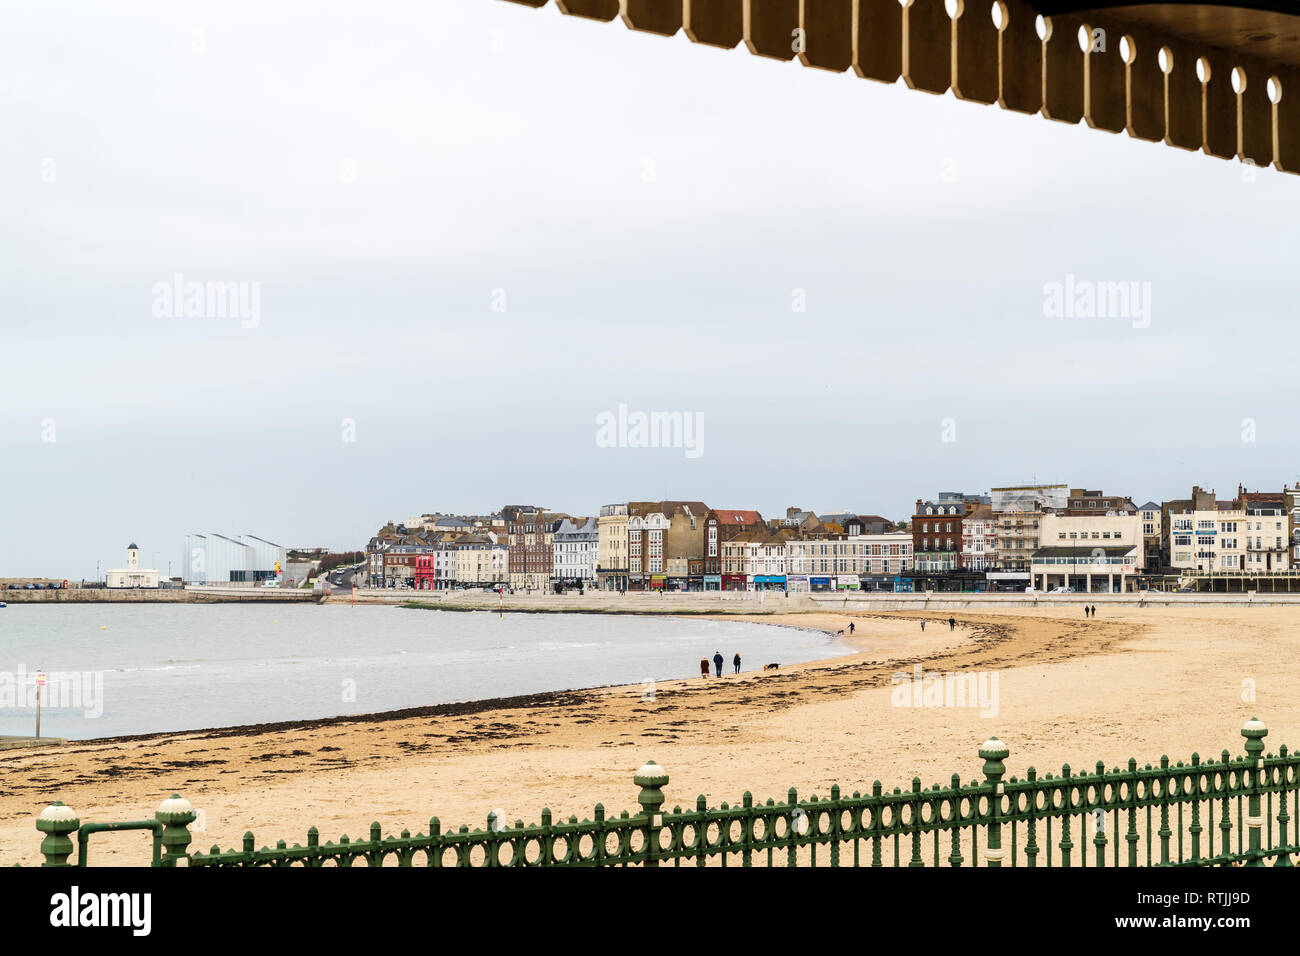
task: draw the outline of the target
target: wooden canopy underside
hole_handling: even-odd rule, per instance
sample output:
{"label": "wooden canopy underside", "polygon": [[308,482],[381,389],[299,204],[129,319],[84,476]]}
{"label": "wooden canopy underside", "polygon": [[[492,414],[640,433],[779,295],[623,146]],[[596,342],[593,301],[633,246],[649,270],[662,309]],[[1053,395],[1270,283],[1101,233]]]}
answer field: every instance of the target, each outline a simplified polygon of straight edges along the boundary
{"label": "wooden canopy underside", "polygon": [[[1295,0],[1235,0],[1235,5],[1175,3],[1115,6],[1106,0],[1104,9],[1076,9],[1089,0],[958,0],[956,17],[949,17],[943,0],[858,0],[554,0],[564,14],[605,21],[620,18],[629,28],[669,36],[683,29],[693,42],[730,49],[743,42],[751,53],[839,72],[851,69],[860,77],[891,83],[902,78],[910,88],[938,94],[951,90],[959,98],[1095,128],[1290,172],[1300,171],[1300,3]],[[549,0],[509,0],[540,8]],[[1080,27],[1086,31],[1088,50],[1080,38]]]}

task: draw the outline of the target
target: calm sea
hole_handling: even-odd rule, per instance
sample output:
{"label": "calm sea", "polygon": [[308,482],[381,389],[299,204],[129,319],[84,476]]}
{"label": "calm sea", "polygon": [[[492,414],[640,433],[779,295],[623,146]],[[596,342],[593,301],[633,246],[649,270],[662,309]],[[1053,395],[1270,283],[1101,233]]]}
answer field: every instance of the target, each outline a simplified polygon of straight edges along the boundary
{"label": "calm sea", "polygon": [[786,664],[851,653],[851,648],[819,632],[766,625],[681,618],[423,611],[386,606],[309,605],[12,605],[0,610],[0,735],[31,735],[36,724],[32,696],[36,671],[46,672],[48,682],[42,692],[41,734],[76,739],[326,717],[540,692],[698,676],[699,659],[721,650],[730,674],[733,654],[741,653],[744,671],[757,669],[770,660]]}

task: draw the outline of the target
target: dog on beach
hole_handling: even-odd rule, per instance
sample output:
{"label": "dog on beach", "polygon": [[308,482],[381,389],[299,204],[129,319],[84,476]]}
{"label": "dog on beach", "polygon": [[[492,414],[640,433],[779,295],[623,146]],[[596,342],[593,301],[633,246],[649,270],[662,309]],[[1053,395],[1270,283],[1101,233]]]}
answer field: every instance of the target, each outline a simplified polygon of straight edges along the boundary
{"label": "dog on beach", "polygon": [[779,668],[779,663],[769,663],[764,666],[763,670],[766,671],[775,670]]}

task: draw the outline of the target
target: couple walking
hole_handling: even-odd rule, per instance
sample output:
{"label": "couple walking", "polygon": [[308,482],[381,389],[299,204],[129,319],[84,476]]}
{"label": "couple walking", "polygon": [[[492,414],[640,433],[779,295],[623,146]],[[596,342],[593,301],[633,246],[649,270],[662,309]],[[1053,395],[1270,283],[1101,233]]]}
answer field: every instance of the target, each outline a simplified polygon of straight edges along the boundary
{"label": "couple walking", "polygon": [[[954,617],[950,617],[948,620],[950,631],[955,631],[956,622]],[[921,630],[925,631],[926,619],[921,619],[920,624]]]}
{"label": "couple walking", "polygon": [[[723,667],[725,660],[719,651],[715,651],[713,662],[716,672],[716,677],[721,677]],[[709,675],[709,662],[708,658],[702,658],[700,662],[701,677],[706,679]],[[733,659],[735,673],[739,674],[741,666],[741,657],[737,652]]]}

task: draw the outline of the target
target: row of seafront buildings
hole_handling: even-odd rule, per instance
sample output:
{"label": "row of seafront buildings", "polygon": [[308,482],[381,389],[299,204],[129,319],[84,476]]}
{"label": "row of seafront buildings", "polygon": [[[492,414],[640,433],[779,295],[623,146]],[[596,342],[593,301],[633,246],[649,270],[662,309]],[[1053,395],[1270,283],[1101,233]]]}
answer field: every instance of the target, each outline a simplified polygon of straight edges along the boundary
{"label": "row of seafront buildings", "polygon": [[996,487],[988,493],[945,492],[917,502],[911,518],[899,521],[847,511],[819,514],[790,507],[783,517],[765,519],[757,510],[713,508],[697,500],[633,501],[604,505],[595,516],[574,516],[532,505],[509,505],[488,515],[427,514],[384,526],[368,543],[366,575],[370,587],[410,587],[426,590],[483,587],[537,590],[581,587],[612,591],[792,591],[957,589],[970,590],[1050,590],[1061,587],[1090,592],[1130,591],[1155,577],[1289,579],[1300,567],[1300,487],[1251,492],[1242,487],[1227,501],[1194,485],[1189,497],[1135,505],[1132,498],[1055,483]]}
{"label": "row of seafront buildings", "polygon": [[766,520],[754,509],[714,509],[700,501],[629,501],[602,506],[598,516],[571,516],[537,507],[511,505],[489,515],[465,516],[430,514],[383,526],[367,545],[367,579],[372,587],[409,587],[438,590],[466,587],[501,587],[535,589],[583,587],[610,591],[827,590],[863,586],[863,576],[875,576],[880,582],[911,570],[912,537],[881,516],[841,512],[821,515],[791,507],[783,518]]}
{"label": "row of seafront buildings", "polygon": [[981,576],[989,589],[1051,589],[1062,587],[1091,592],[1130,591],[1157,577],[1199,582],[1203,579],[1233,579],[1276,582],[1300,568],[1300,486],[1273,491],[1249,491],[1240,485],[1234,498],[1223,500],[1195,485],[1189,497],[1136,505],[1131,497],[1057,484],[994,487],[989,495],[940,494],[933,500],[918,500],[910,526],[916,541],[914,571],[957,578]]}

